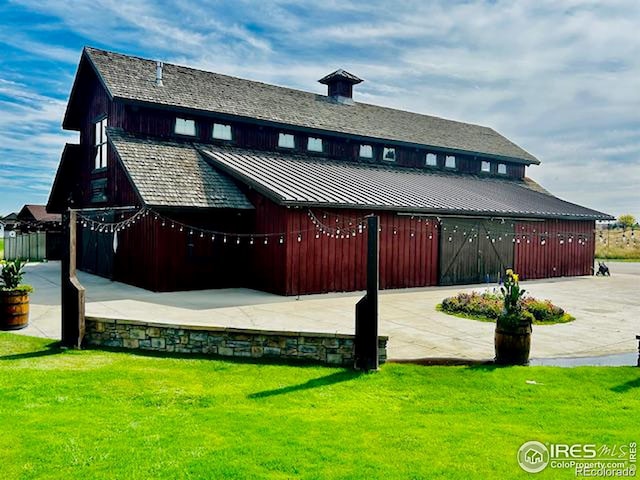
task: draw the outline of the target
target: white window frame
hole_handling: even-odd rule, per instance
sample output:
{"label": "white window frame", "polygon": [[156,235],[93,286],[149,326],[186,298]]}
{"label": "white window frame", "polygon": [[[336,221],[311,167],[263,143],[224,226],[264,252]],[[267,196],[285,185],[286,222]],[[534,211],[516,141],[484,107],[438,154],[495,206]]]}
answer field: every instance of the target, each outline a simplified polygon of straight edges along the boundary
{"label": "white window frame", "polygon": [[434,153],[427,153],[425,156],[425,164],[426,166],[435,167],[437,166],[437,155]]}
{"label": "white window frame", "polygon": [[482,162],[481,160],[481,171],[486,173],[490,173],[491,171],[491,163],[488,161],[483,160]]}
{"label": "white window frame", "polygon": [[174,133],[178,135],[190,136],[192,137],[196,136],[197,131],[196,130],[196,124],[195,120],[191,119],[187,119],[176,116],[174,129]]}
{"label": "white window frame", "polygon": [[454,155],[447,155],[445,159],[445,168],[451,169],[455,169],[457,167],[457,163],[456,156]]}
{"label": "white window frame", "polygon": [[[395,162],[396,160],[396,153],[395,148],[391,147],[384,147],[383,150],[383,154],[382,159],[385,161],[391,162]],[[387,158],[388,153],[392,153],[392,158]]]}
{"label": "white window frame", "polygon": [[[307,142],[307,151],[320,153],[324,152],[324,142],[322,138],[314,137],[308,137]],[[319,144],[319,149],[318,147]]]}
{"label": "white window frame", "polygon": [[293,134],[289,134],[280,132],[278,138],[278,148],[294,149],[295,147],[295,138]]}
{"label": "white window frame", "polygon": [[233,134],[231,126],[232,125],[219,123],[214,123],[212,130],[212,137],[213,139],[230,141],[233,140]]}
{"label": "white window frame", "polygon": [[507,168],[506,164],[502,163],[499,163],[497,169],[498,174],[502,175],[506,175],[507,173]]}
{"label": "white window frame", "polygon": [[359,157],[362,158],[366,158],[370,159],[373,158],[373,146],[368,144],[361,144],[359,148]]}
{"label": "white window frame", "polygon": [[107,139],[106,135],[107,117],[105,117],[94,123],[94,128],[95,140],[94,145],[96,149],[94,168],[95,170],[107,168]]}

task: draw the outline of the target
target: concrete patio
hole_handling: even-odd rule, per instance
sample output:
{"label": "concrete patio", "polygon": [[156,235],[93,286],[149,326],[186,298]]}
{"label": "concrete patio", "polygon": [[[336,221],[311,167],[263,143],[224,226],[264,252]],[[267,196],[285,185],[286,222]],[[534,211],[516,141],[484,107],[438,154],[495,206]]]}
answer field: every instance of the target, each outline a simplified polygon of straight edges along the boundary
{"label": "concrete patio", "polygon": [[[248,289],[232,289],[166,293],[154,293],[79,271],[79,278],[87,293],[86,315],[124,319],[134,319],[173,324],[206,325],[303,332],[324,332],[353,333],[355,303],[361,298],[362,293],[312,295],[300,297],[283,297]],[[610,264],[613,273],[610,278],[580,277],[522,282],[525,289],[538,298],[549,299],[574,315],[577,320],[567,324],[534,327],[531,358],[589,357],[638,351],[635,336],[640,333],[640,263],[615,263]],[[460,287],[433,287],[417,289],[382,291],[380,297],[380,333],[389,336],[388,351],[390,359],[452,358],[469,359],[489,359],[493,357],[493,324],[458,318],[435,311],[435,305],[445,297],[460,291],[483,290],[494,286],[476,285]],[[32,296],[30,326],[16,333],[60,339],[60,262],[28,265],[25,281],[36,288]]]}

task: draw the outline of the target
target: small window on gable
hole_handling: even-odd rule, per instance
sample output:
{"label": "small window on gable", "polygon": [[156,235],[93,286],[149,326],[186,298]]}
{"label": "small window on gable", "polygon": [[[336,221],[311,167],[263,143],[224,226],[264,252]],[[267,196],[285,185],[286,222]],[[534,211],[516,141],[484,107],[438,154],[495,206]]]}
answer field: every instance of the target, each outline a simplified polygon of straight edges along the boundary
{"label": "small window on gable", "polygon": [[394,148],[390,148],[384,147],[383,152],[383,160],[390,161],[395,161],[396,159],[396,153]]}
{"label": "small window on gable", "polygon": [[106,134],[107,118],[105,117],[94,124],[95,137],[95,141],[94,145],[96,149],[94,168],[99,169],[107,167],[107,139]]}
{"label": "small window on gable", "polygon": [[212,138],[216,139],[225,140],[232,140],[232,131],[230,125],[225,124],[213,123]]}
{"label": "small window on gable", "polygon": [[322,138],[308,137],[307,148],[308,151],[313,152],[323,152],[323,142]]}
{"label": "small window on gable", "polygon": [[445,167],[453,169],[456,168],[456,157],[451,155],[447,155],[446,158],[445,163]]}
{"label": "small window on gable", "polygon": [[490,162],[486,161],[482,161],[481,166],[481,171],[484,172],[490,172]]}
{"label": "small window on gable", "polygon": [[195,120],[189,119],[185,119],[177,117],[175,123],[175,127],[174,132],[179,135],[196,136],[196,131]]}
{"label": "small window on gable", "polygon": [[501,174],[507,174],[507,171],[506,164],[501,164],[503,163],[499,164],[498,165],[498,173]]}
{"label": "small window on gable", "polygon": [[293,149],[295,146],[294,135],[291,134],[279,133],[278,142],[278,147],[283,148],[288,148]]}
{"label": "small window on gable", "polygon": [[436,154],[432,153],[427,153],[426,156],[426,165],[429,166],[437,166],[437,158]]}
{"label": "small window on gable", "polygon": [[362,158],[373,158],[373,150],[371,145],[367,145],[362,144],[360,147],[359,152],[359,156]]}

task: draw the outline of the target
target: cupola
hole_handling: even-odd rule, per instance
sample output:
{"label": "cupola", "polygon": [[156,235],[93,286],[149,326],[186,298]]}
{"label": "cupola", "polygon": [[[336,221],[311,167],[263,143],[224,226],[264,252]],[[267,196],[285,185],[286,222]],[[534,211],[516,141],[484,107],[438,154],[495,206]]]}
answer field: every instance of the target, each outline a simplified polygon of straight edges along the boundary
{"label": "cupola", "polygon": [[353,85],[363,82],[363,80],[352,74],[342,69],[338,69],[319,80],[319,82],[328,86],[328,96],[333,100],[339,103],[348,104],[353,104]]}

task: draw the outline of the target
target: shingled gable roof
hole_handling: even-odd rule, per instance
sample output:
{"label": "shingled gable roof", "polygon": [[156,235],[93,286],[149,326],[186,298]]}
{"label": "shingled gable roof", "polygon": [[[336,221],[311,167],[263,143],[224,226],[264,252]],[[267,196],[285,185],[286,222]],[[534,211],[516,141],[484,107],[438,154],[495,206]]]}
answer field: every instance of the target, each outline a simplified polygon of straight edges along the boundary
{"label": "shingled gable roof", "polygon": [[[490,128],[446,119],[357,102],[352,105],[340,104],[323,95],[266,84],[170,64],[163,64],[163,87],[155,84],[156,61],[85,47],[83,57],[89,59],[111,98],[127,101],[154,104],[246,118],[276,125],[285,125],[319,132],[331,132],[366,139],[382,140],[415,146],[424,146],[454,153],[480,154],[524,164],[538,164],[539,160]],[[70,101],[67,113],[69,117]]]}
{"label": "shingled gable roof", "polygon": [[129,177],[146,205],[153,206],[244,209],[252,209],[253,206],[234,182],[227,175],[212,168],[191,144],[165,141],[129,134],[119,129],[107,127],[107,135],[110,143],[114,148]]}
{"label": "shingled gable roof", "polygon": [[532,218],[553,218],[579,220],[612,219],[609,215],[570,203],[531,187],[528,182],[470,175],[334,161],[306,156],[272,152],[262,152],[208,145],[199,147],[215,167],[224,171],[282,205],[323,207],[360,208],[434,214],[479,215]]}
{"label": "shingled gable roof", "polygon": [[43,222],[61,222],[62,218],[60,214],[52,213],[48,213],[46,205],[37,205],[27,204],[21,209],[17,216],[18,219],[26,221]]}

